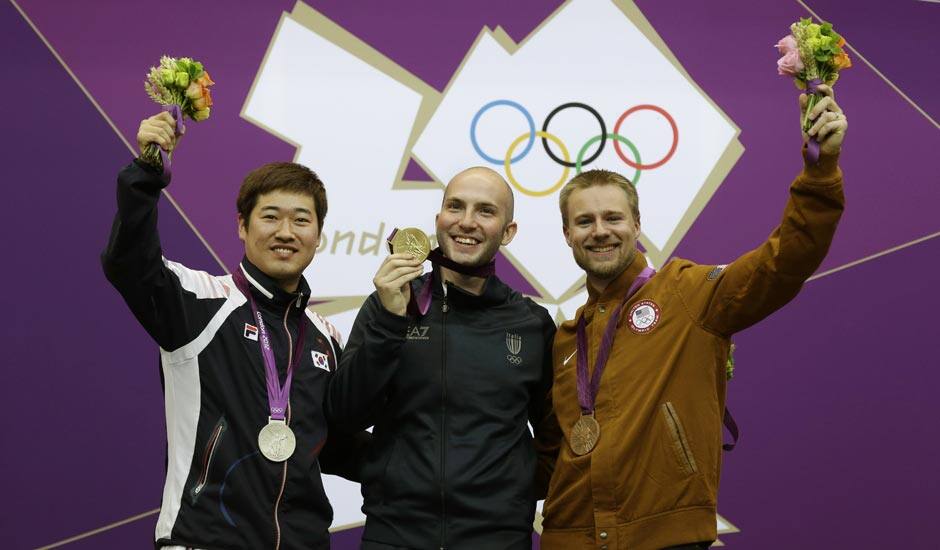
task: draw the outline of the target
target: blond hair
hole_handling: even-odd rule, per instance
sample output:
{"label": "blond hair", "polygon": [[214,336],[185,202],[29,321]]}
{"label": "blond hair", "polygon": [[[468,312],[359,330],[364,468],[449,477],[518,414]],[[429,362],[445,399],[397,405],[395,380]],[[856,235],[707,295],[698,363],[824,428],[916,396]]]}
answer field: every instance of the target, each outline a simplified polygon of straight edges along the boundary
{"label": "blond hair", "polygon": [[635,221],[639,224],[640,218],[637,192],[632,182],[622,175],[612,171],[600,169],[595,169],[580,173],[567,182],[560,192],[559,197],[559,204],[564,228],[568,226],[567,213],[568,199],[574,191],[602,185],[614,185],[620,188],[625,194]]}

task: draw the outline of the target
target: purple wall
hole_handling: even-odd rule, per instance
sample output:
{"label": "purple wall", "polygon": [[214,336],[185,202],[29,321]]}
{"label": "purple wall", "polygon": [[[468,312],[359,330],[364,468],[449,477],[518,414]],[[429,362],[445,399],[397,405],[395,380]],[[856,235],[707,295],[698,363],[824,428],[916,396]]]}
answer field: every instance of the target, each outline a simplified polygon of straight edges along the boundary
{"label": "purple wall", "polygon": [[[127,148],[11,3],[0,3],[0,54],[3,58],[4,149],[9,233],[0,242],[7,272],[2,311],[7,312],[2,469],[6,506],[0,524],[5,549],[39,547],[158,507],[162,482],[164,431],[156,351],[102,276],[97,257],[106,239],[112,214],[114,173],[131,158]],[[940,480],[939,404],[930,394],[940,385],[936,352],[940,239],[932,239],[810,282],[791,306],[737,337],[739,372],[730,387],[729,402],[744,432],[738,449],[726,457],[719,510],[743,531],[722,538],[730,548],[927,548],[936,545],[932,519]],[[124,135],[132,140],[138,121],[153,109],[139,85],[146,68],[171,44],[174,54],[197,52],[219,83],[213,120],[186,139],[189,152],[174,165],[193,184],[174,186],[171,192],[223,261],[232,266],[242,254],[233,228],[234,192],[244,172],[266,161],[292,158],[292,148],[237,116],[282,10],[292,9],[292,1],[160,3],[186,14],[157,29],[153,2],[65,2],[19,0],[19,4]],[[638,5],[697,83],[741,128],[745,152],[675,253],[702,262],[725,262],[759,243],[778,221],[789,180],[799,168],[794,132],[781,136],[780,128],[793,128],[793,87],[775,74],[773,44],[805,10],[798,2],[639,0]],[[824,271],[940,231],[940,179],[934,166],[940,147],[940,131],[855,55],[855,66],[838,82],[839,101],[852,120],[842,164],[846,177],[848,209]],[[388,3],[330,1],[311,5],[434,87],[442,90],[483,25],[500,25],[520,40],[557,6],[557,2]],[[808,0],[821,17],[832,18],[850,43],[928,114],[939,121],[940,4],[918,1]],[[161,235],[172,258],[218,273],[220,268],[171,204],[162,204]],[[70,548],[143,548],[151,540],[155,515],[66,546]],[[355,548],[356,532],[335,536],[335,548]]]}

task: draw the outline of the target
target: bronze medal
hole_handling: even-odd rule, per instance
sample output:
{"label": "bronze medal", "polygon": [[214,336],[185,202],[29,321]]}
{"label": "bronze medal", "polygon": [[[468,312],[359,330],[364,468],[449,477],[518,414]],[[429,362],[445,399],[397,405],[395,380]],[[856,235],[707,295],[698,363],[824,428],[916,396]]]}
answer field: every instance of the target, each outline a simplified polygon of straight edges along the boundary
{"label": "bronze medal", "polygon": [[572,450],[576,455],[581,456],[591,452],[598,442],[600,435],[600,428],[599,424],[594,417],[593,413],[588,414],[582,414],[571,430],[570,438],[570,442]]}
{"label": "bronze medal", "polygon": [[258,436],[258,445],[263,456],[274,462],[282,462],[288,459],[294,452],[296,445],[296,441],[294,433],[284,420],[269,419],[268,424],[263,427]]}
{"label": "bronze medal", "polygon": [[428,237],[422,230],[415,228],[405,228],[396,231],[390,242],[392,253],[410,253],[422,262],[427,259],[430,249],[430,242]]}

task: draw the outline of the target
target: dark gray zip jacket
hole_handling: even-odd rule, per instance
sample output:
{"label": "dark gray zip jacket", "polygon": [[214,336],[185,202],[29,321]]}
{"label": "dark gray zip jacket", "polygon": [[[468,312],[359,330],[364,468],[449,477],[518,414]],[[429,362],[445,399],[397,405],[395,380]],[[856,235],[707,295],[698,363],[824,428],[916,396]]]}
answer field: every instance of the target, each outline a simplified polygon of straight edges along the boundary
{"label": "dark gray zip jacket", "polygon": [[[348,431],[374,425],[373,438],[361,475],[365,515],[364,548],[374,543],[407,548],[485,549],[530,548],[535,501],[543,496],[557,450],[537,443],[554,418],[550,403],[552,373],[551,347],[555,326],[547,311],[491,275],[481,296],[470,295],[456,286],[435,284],[431,306],[425,316],[397,316],[386,311],[374,292],[360,310],[336,373],[331,380],[327,409],[328,418]],[[412,283],[414,293],[430,274]],[[536,443],[526,423],[535,427]]]}

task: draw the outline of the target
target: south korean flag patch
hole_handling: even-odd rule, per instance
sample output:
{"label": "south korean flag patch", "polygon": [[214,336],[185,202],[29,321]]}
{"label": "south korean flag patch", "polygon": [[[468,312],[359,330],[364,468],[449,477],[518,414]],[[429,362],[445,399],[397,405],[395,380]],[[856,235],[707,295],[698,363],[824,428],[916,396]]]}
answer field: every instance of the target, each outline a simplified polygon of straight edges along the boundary
{"label": "south korean flag patch", "polygon": [[661,313],[659,306],[651,300],[641,300],[631,307],[628,314],[628,323],[632,331],[638,334],[644,334],[650,332],[658,323],[660,319]]}
{"label": "south korean flag patch", "polygon": [[328,355],[317,351],[311,351],[314,366],[322,369],[328,371],[330,371]]}

